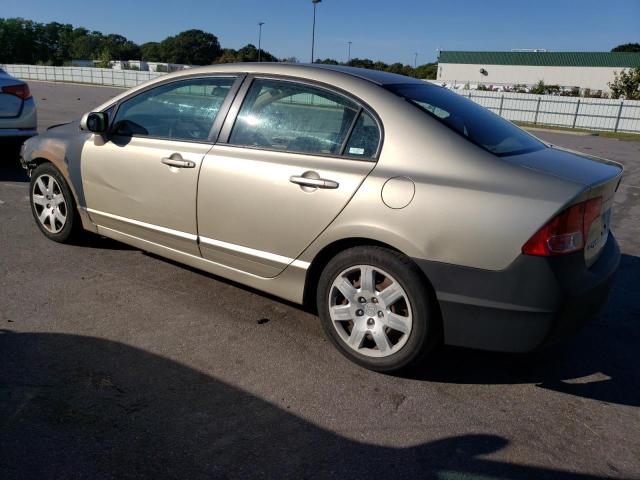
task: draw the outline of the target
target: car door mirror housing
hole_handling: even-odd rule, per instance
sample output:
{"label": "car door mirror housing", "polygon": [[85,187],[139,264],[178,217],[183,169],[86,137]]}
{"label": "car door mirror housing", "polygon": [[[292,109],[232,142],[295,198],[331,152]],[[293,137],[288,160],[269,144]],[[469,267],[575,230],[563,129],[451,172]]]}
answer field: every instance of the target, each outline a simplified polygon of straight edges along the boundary
{"label": "car door mirror housing", "polygon": [[103,112],[91,112],[84,115],[81,121],[80,126],[82,130],[86,130],[95,133],[101,134],[107,132],[108,128],[108,117],[107,113]]}

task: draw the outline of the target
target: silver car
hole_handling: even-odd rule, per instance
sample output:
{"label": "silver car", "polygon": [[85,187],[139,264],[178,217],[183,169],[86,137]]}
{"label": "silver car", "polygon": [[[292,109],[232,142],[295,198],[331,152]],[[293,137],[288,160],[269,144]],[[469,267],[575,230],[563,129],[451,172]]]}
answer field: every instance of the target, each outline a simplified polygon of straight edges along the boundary
{"label": "silver car", "polygon": [[39,229],[53,241],[69,242],[84,229],[316,309],[329,338],[344,355],[367,368],[387,372],[405,368],[440,343],[508,352],[528,352],[568,335],[604,303],[621,254],[609,227],[614,195],[623,169],[616,163],[550,146],[489,111],[444,88],[395,74],[336,66],[279,64],[233,64],[204,67],[168,75],[123,93],[76,121],[53,129],[26,142],[21,161],[31,174],[30,195],[33,213]]}
{"label": "silver car", "polygon": [[37,123],[36,106],[27,83],[8,74],[4,70],[0,69],[0,138],[8,138],[22,140],[37,134]]}

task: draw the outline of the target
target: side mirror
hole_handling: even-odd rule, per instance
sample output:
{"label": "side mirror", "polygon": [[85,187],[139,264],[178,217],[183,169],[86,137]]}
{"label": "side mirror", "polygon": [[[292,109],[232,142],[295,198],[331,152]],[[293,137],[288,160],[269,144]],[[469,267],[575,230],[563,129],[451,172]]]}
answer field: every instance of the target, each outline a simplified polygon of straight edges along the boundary
{"label": "side mirror", "polygon": [[80,123],[80,128],[94,133],[102,134],[107,132],[108,128],[108,115],[104,112],[91,112],[84,115]]}

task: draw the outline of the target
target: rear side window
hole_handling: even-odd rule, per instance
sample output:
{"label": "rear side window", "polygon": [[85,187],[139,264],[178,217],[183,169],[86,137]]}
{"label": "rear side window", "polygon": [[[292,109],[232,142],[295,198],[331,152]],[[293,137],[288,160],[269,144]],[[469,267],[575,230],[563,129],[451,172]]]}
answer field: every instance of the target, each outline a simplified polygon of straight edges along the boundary
{"label": "rear side window", "polygon": [[422,84],[406,84],[388,85],[386,88],[409,101],[434,118],[442,122],[468,140],[496,155],[503,156],[525,153],[545,148],[544,144],[503,118],[465,98],[444,88],[426,83]]}
{"label": "rear side window", "polygon": [[215,118],[235,79],[231,77],[221,77],[219,78],[207,78],[191,79],[164,84],[137,95],[122,103],[116,114],[113,125],[113,132],[120,135],[133,136],[147,136],[188,141],[206,141]]}
{"label": "rear side window", "polygon": [[[252,84],[243,103],[230,136],[229,143],[237,145],[311,154],[341,155],[345,140],[360,110],[359,105],[349,99],[330,91],[312,86],[293,82],[265,79],[255,79]],[[359,149],[365,149],[364,143]]]}

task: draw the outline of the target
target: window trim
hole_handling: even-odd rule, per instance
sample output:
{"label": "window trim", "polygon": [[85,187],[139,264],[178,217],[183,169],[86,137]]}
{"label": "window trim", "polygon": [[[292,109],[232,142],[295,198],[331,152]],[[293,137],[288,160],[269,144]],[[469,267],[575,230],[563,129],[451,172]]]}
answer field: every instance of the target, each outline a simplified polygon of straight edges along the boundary
{"label": "window trim", "polygon": [[[347,145],[356,126],[359,119],[362,114],[363,110],[362,106],[358,105],[358,109],[354,118],[349,128],[346,133],[345,137],[340,148],[340,156],[345,156],[344,153]],[[376,148],[376,154],[377,152],[377,146]]]}
{"label": "window trim", "polygon": [[[204,144],[215,144],[219,135],[230,108],[246,76],[246,73],[228,73],[193,74],[180,76],[163,81],[151,84],[146,87],[132,93],[103,109],[103,113],[115,106],[113,117],[109,119],[109,128],[107,133],[109,137],[130,138],[139,138],[177,142]],[[151,90],[171,84],[191,80],[208,79],[212,78],[233,78],[235,79],[222,103],[218,112],[212,124],[206,139],[198,140],[194,140],[164,137],[164,136],[141,135],[137,134],[128,135],[116,133],[113,130],[115,120],[123,103]]]}
{"label": "window trim", "polygon": [[[228,147],[283,153],[294,155],[300,155],[332,158],[357,161],[378,162],[384,143],[384,128],[379,116],[368,104],[349,92],[332,85],[317,81],[293,76],[272,74],[256,74],[247,74],[239,91],[236,95],[216,143]],[[341,147],[340,154],[328,154],[322,153],[300,152],[257,146],[235,144],[229,142],[231,134],[241,108],[253,83],[256,79],[273,80],[300,84],[322,89],[345,98],[355,103],[358,109]],[[359,158],[354,156],[344,155],[344,151],[359,117],[363,111],[370,115],[376,124],[380,135],[375,155],[365,158]]]}

